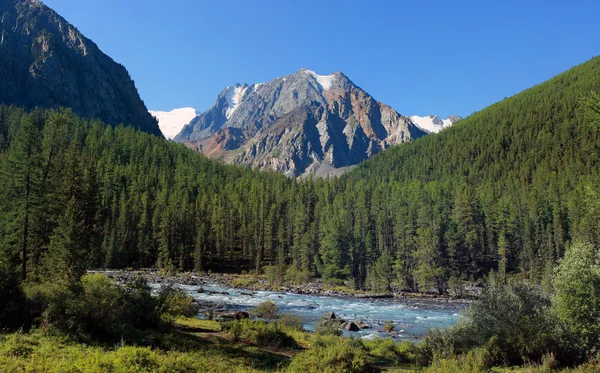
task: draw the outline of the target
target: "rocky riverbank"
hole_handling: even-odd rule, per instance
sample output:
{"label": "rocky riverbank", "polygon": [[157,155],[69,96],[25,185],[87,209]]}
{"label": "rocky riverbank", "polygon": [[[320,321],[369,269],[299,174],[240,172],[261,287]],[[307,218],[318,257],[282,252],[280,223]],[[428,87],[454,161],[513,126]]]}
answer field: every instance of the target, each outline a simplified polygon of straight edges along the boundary
{"label": "rocky riverbank", "polygon": [[328,287],[320,280],[316,280],[300,285],[270,285],[265,277],[253,275],[223,274],[200,274],[191,272],[179,273],[172,275],[153,269],[141,269],[139,270],[107,270],[89,271],[104,274],[120,283],[130,283],[143,276],[148,282],[153,284],[202,286],[208,284],[214,284],[251,291],[274,291],[304,295],[353,297],[360,299],[395,299],[427,301],[455,303],[462,303],[469,302],[480,294],[481,288],[471,284],[465,286],[460,292],[464,295],[460,297],[447,294],[442,295],[401,291],[390,293],[380,293],[357,291],[344,287]]}

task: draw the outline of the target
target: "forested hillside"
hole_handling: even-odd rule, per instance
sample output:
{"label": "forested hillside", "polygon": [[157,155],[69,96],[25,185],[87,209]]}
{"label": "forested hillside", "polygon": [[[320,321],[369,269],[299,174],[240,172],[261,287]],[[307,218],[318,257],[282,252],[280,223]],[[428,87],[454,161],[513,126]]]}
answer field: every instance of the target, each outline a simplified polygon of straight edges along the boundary
{"label": "forested hillside", "polygon": [[599,181],[599,132],[589,126],[578,100],[592,91],[600,91],[600,59],[596,58],[555,78],[475,114],[440,133],[386,151],[340,179],[295,181],[275,173],[253,171],[212,161],[180,145],[128,128],[114,128],[76,118],[69,110],[24,112],[16,107],[0,107],[0,260],[5,268],[18,269],[28,278],[46,278],[56,272],[76,276],[86,268],[160,267],[173,270],[268,271],[277,279],[301,282],[313,277],[361,288],[386,290],[394,286],[418,291],[445,291],[449,283],[480,278],[491,270],[519,275],[543,282],[570,242],[579,238],[598,244],[600,238],[595,206],[588,198]]}

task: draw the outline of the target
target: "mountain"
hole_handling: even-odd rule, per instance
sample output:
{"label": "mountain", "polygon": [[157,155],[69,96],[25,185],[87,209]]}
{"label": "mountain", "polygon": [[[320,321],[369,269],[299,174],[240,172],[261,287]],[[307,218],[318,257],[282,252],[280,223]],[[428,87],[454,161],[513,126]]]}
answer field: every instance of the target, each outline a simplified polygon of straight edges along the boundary
{"label": "mountain", "polygon": [[272,169],[290,176],[299,176],[305,174],[329,174],[337,169],[355,165],[392,145],[400,144],[427,134],[408,118],[399,114],[389,106],[377,101],[340,72],[327,75],[319,75],[309,69],[301,69],[297,73],[274,79],[267,83],[235,85],[224,89],[218,97],[213,107],[195,117],[174,139],[210,156],[223,159],[230,163],[250,165],[260,169]]}
{"label": "mountain", "polygon": [[444,120],[435,115],[430,115],[425,117],[415,116],[410,117],[413,122],[420,128],[425,131],[431,133],[437,133],[443,129],[448,127],[454,124],[458,121],[464,119],[460,117],[452,115],[448,117]]}
{"label": "mountain", "polygon": [[49,108],[70,107],[77,115],[92,119],[98,119],[112,125],[125,124],[159,136],[161,135],[157,122],[148,112],[138,93],[134,83],[125,68],[106,55],[90,40],[86,38],[72,25],[54,11],[37,0],[0,0],[0,88],[0,103],[17,105],[30,109],[36,107]]}
{"label": "mountain", "polygon": [[162,133],[167,139],[171,140],[181,131],[183,127],[191,121],[197,114],[194,108],[186,107],[172,110],[167,112],[163,111],[149,111],[151,115],[155,117],[158,121],[159,127]]}

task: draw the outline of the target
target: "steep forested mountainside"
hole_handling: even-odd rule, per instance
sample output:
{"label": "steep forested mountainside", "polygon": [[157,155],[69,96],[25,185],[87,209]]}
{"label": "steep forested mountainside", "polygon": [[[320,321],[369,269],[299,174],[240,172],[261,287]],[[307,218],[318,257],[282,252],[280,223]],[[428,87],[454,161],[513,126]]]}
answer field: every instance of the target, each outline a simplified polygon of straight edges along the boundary
{"label": "steep forested mountainside", "polygon": [[36,107],[47,108],[70,107],[79,116],[92,119],[98,119],[110,125],[118,125],[122,123],[156,135],[161,136],[157,122],[148,112],[136,89],[133,81],[125,68],[106,55],[90,40],[86,38],[72,25],[51,9],[38,0],[0,0],[0,103],[17,105],[30,109]]}
{"label": "steep forested mountainside", "polygon": [[310,70],[302,69],[295,73],[265,83],[228,86],[219,96],[214,106],[194,119],[175,137],[175,141],[183,143],[214,158],[221,158],[230,163],[251,165],[257,168],[275,170],[290,176],[299,176],[303,174],[322,174],[332,170],[357,164],[392,145],[400,144],[427,134],[408,118],[399,114],[389,106],[377,101],[340,72],[329,75],[319,75]]}

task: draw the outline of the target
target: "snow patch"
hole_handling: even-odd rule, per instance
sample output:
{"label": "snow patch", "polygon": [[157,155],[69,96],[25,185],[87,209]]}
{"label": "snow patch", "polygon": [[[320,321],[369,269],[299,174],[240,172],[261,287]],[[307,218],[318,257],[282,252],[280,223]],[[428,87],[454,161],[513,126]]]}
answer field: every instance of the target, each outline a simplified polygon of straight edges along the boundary
{"label": "snow patch", "polygon": [[306,72],[314,77],[317,82],[321,87],[323,90],[327,90],[331,88],[336,79],[337,78],[333,75],[335,74],[325,75],[320,75],[311,70],[305,69]]}
{"label": "snow patch", "polygon": [[185,125],[190,123],[190,122],[197,114],[196,109],[189,107],[183,107],[185,108],[180,108],[169,111],[157,111],[149,110],[149,113],[158,120],[159,127],[162,133],[167,139],[172,140],[182,129]]}
{"label": "snow patch", "polygon": [[423,130],[432,133],[438,133],[443,129],[448,127],[454,124],[450,119],[441,120],[440,118],[434,115],[430,115],[425,117],[415,116],[410,117],[413,123]]}
{"label": "snow patch", "polygon": [[253,89],[256,93],[261,86],[265,85],[265,83],[257,83],[255,84],[254,85]]}
{"label": "snow patch", "polygon": [[233,114],[242,100],[249,88],[247,85],[239,86],[241,85],[237,84],[232,87],[227,87],[226,99],[227,101],[228,107],[226,111],[226,119],[230,119]]}

